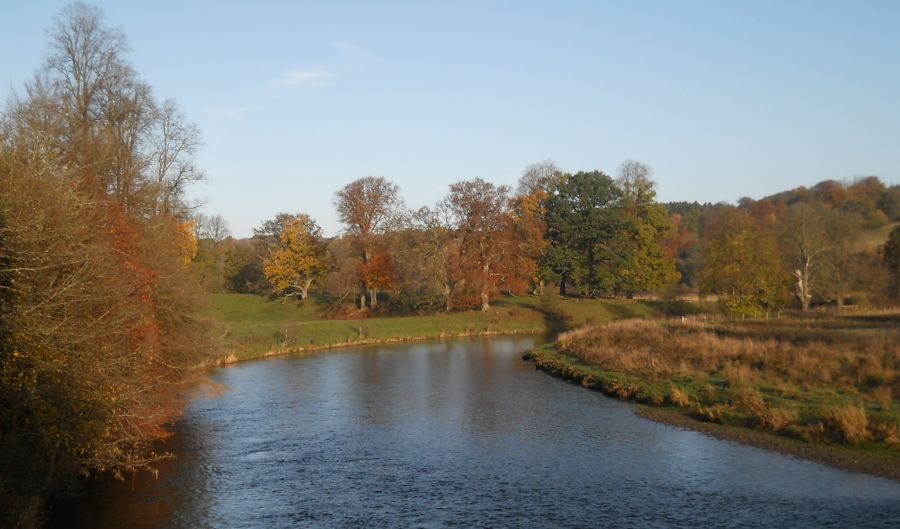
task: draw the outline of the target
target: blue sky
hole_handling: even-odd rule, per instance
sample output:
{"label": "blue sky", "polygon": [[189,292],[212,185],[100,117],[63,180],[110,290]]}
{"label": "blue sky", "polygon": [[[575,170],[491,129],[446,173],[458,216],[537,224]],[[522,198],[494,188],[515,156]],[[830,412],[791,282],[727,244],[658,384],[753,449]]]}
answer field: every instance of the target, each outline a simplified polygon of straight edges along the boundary
{"label": "blue sky", "polygon": [[[381,175],[399,184],[409,207],[434,204],[452,182],[477,177],[514,186],[524,166],[550,157],[566,171],[601,169],[612,175],[623,160],[632,158],[653,166],[661,200],[737,201],[823,180],[874,174],[891,183],[900,181],[900,2],[754,1],[556,2],[210,2],[157,0],[153,2],[99,2],[110,24],[124,30],[132,47],[131,61],[160,97],[173,97],[202,130],[206,144],[199,157],[209,179],[191,192],[206,201],[204,212],[224,214],[236,236],[248,236],[253,226],[281,211],[310,213],[332,234],[340,229],[331,201],[335,190],[364,175]],[[0,10],[0,97],[6,99],[41,64],[52,19],[66,1],[6,1]]]}

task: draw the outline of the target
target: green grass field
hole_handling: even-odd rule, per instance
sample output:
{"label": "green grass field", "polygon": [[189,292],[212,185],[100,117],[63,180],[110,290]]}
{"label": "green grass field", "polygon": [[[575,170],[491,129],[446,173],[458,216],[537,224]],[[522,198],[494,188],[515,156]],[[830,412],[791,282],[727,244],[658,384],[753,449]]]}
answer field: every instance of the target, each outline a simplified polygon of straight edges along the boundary
{"label": "green grass field", "polygon": [[855,251],[861,251],[874,252],[878,246],[883,245],[888,239],[891,232],[895,227],[900,226],[900,223],[889,223],[879,228],[868,230],[862,233],[856,243]]}
{"label": "green grass field", "polygon": [[212,294],[207,316],[220,323],[223,332],[224,354],[232,361],[316,348],[388,341],[435,339],[446,337],[498,333],[537,333],[545,330],[543,314],[529,307],[503,301],[499,302],[488,312],[470,311],[424,316],[380,317],[344,320],[325,319],[321,315],[321,307],[312,298],[301,304],[294,301],[283,302],[249,294]]}
{"label": "green grass field", "polygon": [[584,300],[559,297],[555,295],[507,297],[496,301],[489,312],[465,311],[423,316],[374,317],[359,319],[328,319],[322,316],[324,307],[311,298],[304,302],[271,300],[256,294],[210,294],[206,316],[219,324],[223,347],[221,358],[212,359],[217,362],[224,358],[233,361],[317,348],[388,341],[435,339],[445,337],[490,334],[535,333],[572,328],[589,323],[598,324],[625,318],[644,318],[676,311],[696,310],[688,303],[623,300]]}

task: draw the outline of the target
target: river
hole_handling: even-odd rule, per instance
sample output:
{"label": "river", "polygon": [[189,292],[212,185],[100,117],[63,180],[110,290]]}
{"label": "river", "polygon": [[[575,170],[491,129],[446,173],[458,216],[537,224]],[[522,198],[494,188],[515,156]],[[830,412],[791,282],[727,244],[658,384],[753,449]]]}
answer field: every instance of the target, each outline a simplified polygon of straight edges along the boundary
{"label": "river", "polygon": [[162,466],[158,479],[144,477],[131,482],[100,482],[58,514],[53,526],[60,528],[192,528],[405,527],[897,527],[900,520],[900,484],[881,478],[847,472],[642,419],[632,406],[547,376],[520,358],[539,339],[519,336],[365,347],[243,363],[215,371],[213,378],[222,391],[196,397],[167,447],[178,457]]}

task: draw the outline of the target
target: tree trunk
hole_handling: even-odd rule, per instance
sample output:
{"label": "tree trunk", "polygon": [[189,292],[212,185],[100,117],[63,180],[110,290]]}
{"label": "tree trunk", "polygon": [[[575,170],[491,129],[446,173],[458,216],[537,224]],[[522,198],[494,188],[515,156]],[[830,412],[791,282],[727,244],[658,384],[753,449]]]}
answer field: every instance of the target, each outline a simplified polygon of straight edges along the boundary
{"label": "tree trunk", "polygon": [[366,307],[366,298],[365,293],[364,291],[360,293],[359,300],[359,308],[361,309],[365,309]]}
{"label": "tree trunk", "polygon": [[309,288],[310,288],[312,283],[312,279],[308,279],[303,286],[300,287],[300,297],[301,301],[305,301],[307,299],[308,295]]}
{"label": "tree trunk", "polygon": [[449,285],[445,285],[444,288],[445,306],[445,310],[448,312],[452,311],[451,310],[451,289]]}
{"label": "tree trunk", "polygon": [[807,263],[802,270],[798,269],[792,273],[796,280],[796,290],[795,294],[801,304],[802,310],[804,312],[808,311],[811,295],[809,283],[809,268]]}
{"label": "tree trunk", "polygon": [[484,290],[482,290],[480,296],[481,294],[481,300],[482,304],[481,311],[483,312],[487,312],[490,308],[489,302],[489,298],[487,292]]}
{"label": "tree trunk", "polygon": [[377,308],[377,289],[375,288],[370,288],[369,293],[370,291],[370,308],[374,309]]}
{"label": "tree trunk", "polygon": [[566,277],[562,276],[560,280],[559,287],[559,293],[562,297],[567,295],[566,288]]}

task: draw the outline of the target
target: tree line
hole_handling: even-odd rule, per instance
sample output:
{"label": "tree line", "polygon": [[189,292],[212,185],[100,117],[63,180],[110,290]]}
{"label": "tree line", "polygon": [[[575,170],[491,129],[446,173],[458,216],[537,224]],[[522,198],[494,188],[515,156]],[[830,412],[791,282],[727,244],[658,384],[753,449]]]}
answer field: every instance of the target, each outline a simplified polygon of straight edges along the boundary
{"label": "tree line", "polygon": [[848,302],[885,303],[897,298],[900,273],[891,259],[895,243],[866,245],[860,238],[896,221],[900,213],[900,186],[887,186],[875,176],[848,182],[824,181],[809,189],[801,187],[758,200],[743,197],[738,204],[658,203],[650,166],[631,160],[622,163],[614,178],[601,171],[564,172],[549,160],[526,167],[515,190],[479,179],[452,183],[445,198],[434,206],[407,210],[396,185],[382,177],[364,177],[335,192],[334,205],[345,230],[338,237],[326,238],[316,221],[304,213],[280,213],[254,230],[252,239],[229,238],[223,217],[198,217],[199,250],[195,270],[210,290],[256,293],[304,299],[314,292],[339,306],[395,313],[433,312],[476,308],[487,311],[493,299],[506,294],[543,293],[546,285],[554,285],[561,294],[586,297],[681,296],[696,294],[713,297],[730,313],[751,314],[793,306],[806,311],[810,306],[830,304],[840,308]]}
{"label": "tree line", "polygon": [[[334,193],[334,205],[344,228],[342,235],[327,240],[315,220],[302,213],[280,213],[257,228],[250,240],[237,240],[200,232],[197,271],[212,289],[262,293],[304,299],[313,291],[358,310],[410,313],[473,308],[488,310],[496,297],[507,294],[542,293],[547,284],[557,284],[561,291],[586,296],[627,296],[659,290],[678,277],[673,256],[662,245],[673,227],[664,207],[656,202],[649,167],[631,160],[622,165],[616,179],[598,170],[566,174],[548,160],[526,168],[516,191],[478,178],[450,184],[446,197],[433,206],[412,210],[405,207],[398,186],[383,177],[362,177]],[[200,217],[198,226],[219,224],[220,217]]]}
{"label": "tree line", "polygon": [[79,475],[110,471],[118,474],[149,467],[162,456],[155,443],[168,435],[167,426],[181,413],[183,390],[194,380],[209,343],[209,326],[196,316],[199,285],[189,268],[195,256],[194,211],[183,195],[187,186],[203,177],[193,157],[202,140],[196,127],[188,122],[172,100],[159,100],[126,60],[127,44],[122,33],[107,26],[100,10],[75,3],[63,9],[49,33],[50,47],[44,65],[0,114],[0,447],[0,527],[27,527],[39,525],[45,499],[64,490]]}

